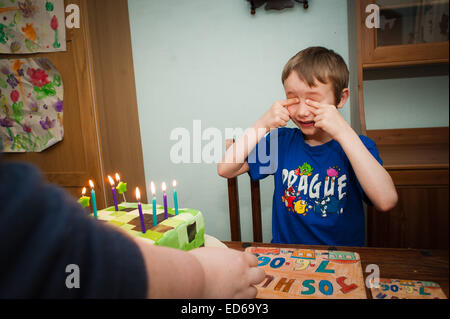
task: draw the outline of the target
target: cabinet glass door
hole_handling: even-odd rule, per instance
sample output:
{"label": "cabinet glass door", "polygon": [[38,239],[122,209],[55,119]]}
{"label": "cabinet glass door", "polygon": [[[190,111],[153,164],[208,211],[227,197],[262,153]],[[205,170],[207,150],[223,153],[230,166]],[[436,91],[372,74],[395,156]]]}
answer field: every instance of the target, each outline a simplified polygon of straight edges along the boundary
{"label": "cabinet glass door", "polygon": [[380,28],[377,29],[376,36],[376,47],[385,46],[443,42],[448,41],[449,37],[449,0],[377,0],[376,3],[380,9]]}

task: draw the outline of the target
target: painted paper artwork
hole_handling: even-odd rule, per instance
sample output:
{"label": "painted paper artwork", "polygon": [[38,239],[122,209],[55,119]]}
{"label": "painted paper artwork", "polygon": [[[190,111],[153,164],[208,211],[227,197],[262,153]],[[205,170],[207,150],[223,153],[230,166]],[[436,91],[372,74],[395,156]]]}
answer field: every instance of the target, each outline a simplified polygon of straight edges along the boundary
{"label": "painted paper artwork", "polygon": [[255,255],[258,260],[258,267],[264,268],[266,275],[265,280],[256,286],[258,290],[257,298],[270,299],[367,299],[360,258],[357,253],[340,251],[259,247],[248,247],[246,251]]}
{"label": "painted paper artwork", "polygon": [[392,279],[380,278],[378,287],[373,287],[374,283],[373,281],[370,282],[371,286],[371,291],[373,299],[447,299],[447,297],[440,287],[440,285],[434,282],[427,281],[407,280]]}
{"label": "painted paper artwork", "polygon": [[63,82],[59,73],[48,58],[32,58],[30,59],[6,59],[0,60],[0,138],[3,142],[4,152],[40,152],[62,140],[64,135],[63,122]]}
{"label": "painted paper artwork", "polygon": [[41,52],[47,52],[66,51],[65,19],[64,0],[0,0],[0,53],[9,54],[23,54]]}

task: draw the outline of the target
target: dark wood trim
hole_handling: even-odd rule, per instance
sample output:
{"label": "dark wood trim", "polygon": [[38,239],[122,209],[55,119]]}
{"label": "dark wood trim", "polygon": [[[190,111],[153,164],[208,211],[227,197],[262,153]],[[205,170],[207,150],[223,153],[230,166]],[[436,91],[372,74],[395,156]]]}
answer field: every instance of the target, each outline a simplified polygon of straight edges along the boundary
{"label": "dark wood trim", "polygon": [[361,134],[366,135],[366,127],[365,114],[364,103],[363,84],[364,86],[363,77],[363,69],[362,65],[363,57],[363,49],[364,51],[363,42],[363,33],[362,29],[364,28],[364,22],[362,18],[363,17],[361,13],[362,12],[361,5],[361,1],[356,1],[356,23],[357,31],[356,29],[357,41],[357,58],[358,80],[358,95],[359,113],[361,130]]}
{"label": "dark wood trim", "polygon": [[449,173],[448,169],[423,169],[421,170],[390,170],[388,171],[392,178],[396,186],[408,186],[412,187],[414,186],[427,187],[434,187],[449,186]]}
{"label": "dark wood trim", "polygon": [[239,203],[238,184],[237,177],[228,180],[228,197],[229,205],[230,223],[230,227],[231,237],[232,241],[241,241],[240,216]]}
{"label": "dark wood trim", "polygon": [[253,226],[253,242],[262,242],[262,223],[261,210],[260,187],[260,181],[250,179],[251,191],[252,214]]}
{"label": "dark wood trim", "polygon": [[377,145],[381,157],[383,161],[383,165],[388,171],[399,170],[448,169],[449,159],[449,127],[435,127],[433,128],[419,128],[399,129],[371,130],[367,131],[367,136],[373,140]]}
{"label": "dark wood trim", "polygon": [[410,144],[408,145],[431,144],[449,144],[449,126],[445,127],[438,127],[416,128],[404,128],[388,129],[368,130],[366,135],[370,138],[378,145],[403,145]]}

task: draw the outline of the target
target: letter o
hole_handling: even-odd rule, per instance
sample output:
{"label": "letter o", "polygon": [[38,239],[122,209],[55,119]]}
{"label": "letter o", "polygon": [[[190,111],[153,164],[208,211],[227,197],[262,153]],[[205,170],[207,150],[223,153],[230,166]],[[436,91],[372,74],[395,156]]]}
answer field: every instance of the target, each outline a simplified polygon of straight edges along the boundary
{"label": "letter o", "polygon": [[285,262],[285,258],[279,257],[280,258],[276,258],[271,261],[270,266],[272,268],[280,268]]}
{"label": "letter o", "polygon": [[321,280],[319,284],[319,289],[323,294],[328,296],[333,294],[333,285],[327,280]]}

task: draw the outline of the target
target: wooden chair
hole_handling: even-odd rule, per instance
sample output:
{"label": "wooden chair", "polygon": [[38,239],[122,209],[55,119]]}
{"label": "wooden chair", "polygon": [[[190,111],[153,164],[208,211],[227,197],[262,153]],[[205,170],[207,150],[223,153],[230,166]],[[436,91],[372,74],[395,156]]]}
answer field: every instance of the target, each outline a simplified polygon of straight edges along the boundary
{"label": "wooden chair", "polygon": [[[237,177],[228,179],[228,193],[229,209],[230,219],[231,241],[241,241],[240,214],[239,203],[238,182]],[[252,213],[253,235],[253,242],[262,242],[262,225],[261,212],[260,189],[260,185],[259,181],[255,181],[250,178],[251,192]],[[234,143],[234,139],[226,139],[226,150]]]}

